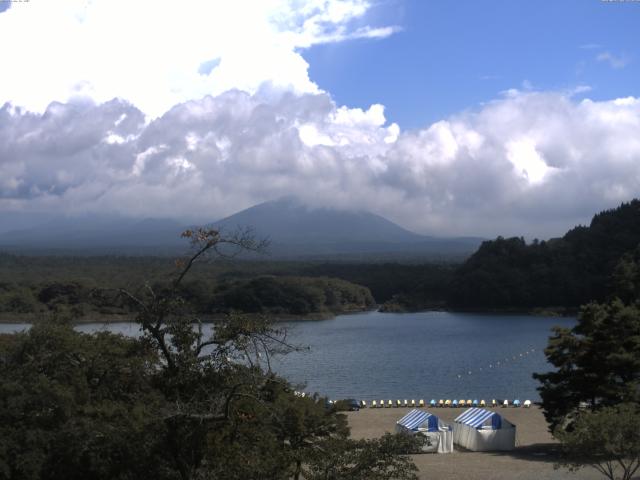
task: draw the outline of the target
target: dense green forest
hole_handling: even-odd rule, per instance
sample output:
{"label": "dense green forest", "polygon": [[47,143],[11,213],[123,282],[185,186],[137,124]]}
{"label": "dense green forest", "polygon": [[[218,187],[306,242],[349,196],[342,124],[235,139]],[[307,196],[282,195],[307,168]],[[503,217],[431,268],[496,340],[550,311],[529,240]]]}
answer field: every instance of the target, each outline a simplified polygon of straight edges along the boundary
{"label": "dense green forest", "polygon": [[[323,315],[369,309],[376,303],[394,305],[403,302],[415,309],[442,306],[447,292],[446,288],[455,268],[447,264],[424,264],[377,263],[367,264],[315,262],[252,261],[218,259],[197,266],[182,287],[184,295],[199,314],[215,314],[234,310],[243,312],[272,314],[277,316],[319,314]],[[115,290],[122,287],[139,288],[149,282],[158,289],[175,274],[176,266],[167,257],[135,257],[113,256],[87,257],[25,256],[0,254],[0,318],[6,320],[35,317],[52,314],[63,314],[76,319],[107,318],[114,315],[130,315],[130,309],[117,296]]]}
{"label": "dense green forest", "polygon": [[625,266],[640,242],[640,201],[634,200],[615,209],[602,212],[594,216],[589,226],[579,226],[569,231],[561,238],[527,244],[522,238],[501,238],[483,243],[477,252],[473,255],[457,270],[449,287],[449,305],[454,308],[511,308],[528,309],[536,307],[554,307],[574,308],[591,301],[603,301],[615,293],[617,284],[625,281],[625,276],[632,275]]}

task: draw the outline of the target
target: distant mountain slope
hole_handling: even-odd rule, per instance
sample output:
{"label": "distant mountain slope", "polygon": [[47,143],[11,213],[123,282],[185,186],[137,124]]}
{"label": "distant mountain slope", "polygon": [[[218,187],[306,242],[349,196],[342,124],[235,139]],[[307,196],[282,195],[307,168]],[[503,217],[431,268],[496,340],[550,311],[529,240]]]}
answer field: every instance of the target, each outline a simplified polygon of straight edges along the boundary
{"label": "distant mountain slope", "polygon": [[[279,200],[259,204],[210,225],[227,232],[249,227],[253,228],[257,237],[271,239],[269,253],[272,258],[332,258],[369,260],[373,257],[386,260],[425,257],[462,257],[471,254],[482,241],[477,238],[441,238],[422,236],[407,230],[378,215],[364,211],[353,212],[327,208],[309,208],[290,196]],[[114,253],[139,254],[177,254],[188,246],[179,234],[188,227],[174,220],[164,219],[137,220],[113,216],[85,216],[80,218],[61,217],[51,218],[37,225],[0,233],[0,247],[14,251],[46,250],[50,252],[85,254]]]}
{"label": "distant mountain slope", "polygon": [[409,231],[378,215],[363,211],[349,211],[326,208],[308,207],[292,197],[286,197],[275,201],[267,202],[254,206],[212,224],[217,228],[227,231],[232,231],[238,228],[252,227],[257,237],[267,238],[271,240],[271,253],[275,256],[314,256],[385,253],[425,254],[462,255],[471,253],[482,241],[477,238],[439,238],[419,235]]}
{"label": "distant mountain slope", "polygon": [[329,242],[367,242],[376,243],[381,242],[400,243],[417,242],[426,238],[403,228],[378,215],[362,211],[354,212],[325,208],[315,208],[309,207],[290,197],[286,197],[275,201],[267,202],[248,208],[215,223],[216,226],[226,229],[233,229],[239,226],[252,226],[258,234],[269,237],[283,243],[297,243],[311,240],[318,243]]}
{"label": "distant mountain slope", "polygon": [[485,242],[456,272],[450,288],[450,302],[454,307],[475,308],[523,308],[556,306],[567,307],[576,307],[590,301],[602,301],[613,292],[613,274],[622,256],[636,248],[640,243],[640,200],[635,200],[595,215],[588,227],[580,226],[569,231],[561,238],[528,244],[521,238],[498,239]]}
{"label": "distant mountain slope", "polygon": [[179,222],[168,219],[146,219],[142,220],[111,216],[87,216],[78,218],[64,217],[57,217],[39,225],[30,228],[10,231],[0,235],[0,246],[10,247],[22,249],[83,250],[102,251],[137,249],[160,248],[173,248],[184,247],[185,242],[179,237],[184,228]]}

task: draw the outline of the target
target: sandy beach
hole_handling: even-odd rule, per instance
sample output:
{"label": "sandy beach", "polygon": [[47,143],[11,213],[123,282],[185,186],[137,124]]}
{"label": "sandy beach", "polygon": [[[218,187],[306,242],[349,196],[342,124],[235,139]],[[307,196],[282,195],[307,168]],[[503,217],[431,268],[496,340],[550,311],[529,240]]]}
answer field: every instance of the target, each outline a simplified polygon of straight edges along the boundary
{"label": "sandy beach", "polygon": [[[477,480],[484,479],[555,480],[560,479],[598,479],[603,477],[591,468],[586,468],[576,473],[572,473],[565,469],[554,469],[554,464],[557,457],[557,443],[547,431],[547,425],[540,409],[535,406],[529,409],[520,408],[496,409],[504,418],[517,426],[516,449],[509,452],[471,452],[461,450],[456,446],[453,454],[428,454],[414,455],[414,460],[420,471],[419,478],[445,480],[462,479]],[[373,438],[395,430],[395,422],[403,416],[409,409],[405,408],[386,408],[382,409],[365,409],[347,414],[353,438]],[[451,423],[464,409],[444,409],[426,409],[440,417],[444,422]]]}

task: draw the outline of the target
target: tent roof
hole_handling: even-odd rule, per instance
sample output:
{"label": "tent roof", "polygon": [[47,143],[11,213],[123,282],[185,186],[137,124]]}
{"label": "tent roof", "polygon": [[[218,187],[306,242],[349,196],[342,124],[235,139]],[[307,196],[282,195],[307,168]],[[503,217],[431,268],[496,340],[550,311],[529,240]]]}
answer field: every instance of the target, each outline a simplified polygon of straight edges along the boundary
{"label": "tent roof", "polygon": [[479,408],[473,408],[466,410],[453,421],[476,428],[482,426],[488,419],[492,419],[492,428],[501,428],[501,417],[498,413]]}
{"label": "tent roof", "polygon": [[437,431],[438,425],[438,419],[436,416],[424,411],[413,409],[407,414],[399,420],[398,419],[397,424],[411,430],[417,429],[418,427],[426,422],[428,423],[428,428],[431,432],[434,427]]}

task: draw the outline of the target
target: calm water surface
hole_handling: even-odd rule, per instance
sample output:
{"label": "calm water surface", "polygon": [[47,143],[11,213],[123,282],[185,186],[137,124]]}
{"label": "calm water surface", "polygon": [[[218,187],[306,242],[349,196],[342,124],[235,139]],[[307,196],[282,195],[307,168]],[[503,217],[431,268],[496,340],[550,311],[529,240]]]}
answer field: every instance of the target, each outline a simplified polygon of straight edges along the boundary
{"label": "calm water surface", "polygon": [[[367,312],[340,316],[330,320],[285,323],[292,343],[310,347],[307,351],[294,353],[274,361],[274,368],[294,383],[306,383],[305,391],[320,392],[333,398],[383,399],[480,398],[538,399],[537,384],[531,377],[532,372],[542,372],[550,369],[543,354],[552,325],[572,327],[576,319],[523,316],[435,312],[399,314]],[[138,325],[127,323],[110,324],[85,324],[76,328],[88,332],[104,329],[133,336],[139,333]],[[9,332],[26,328],[25,324],[0,324],[0,332]]]}

